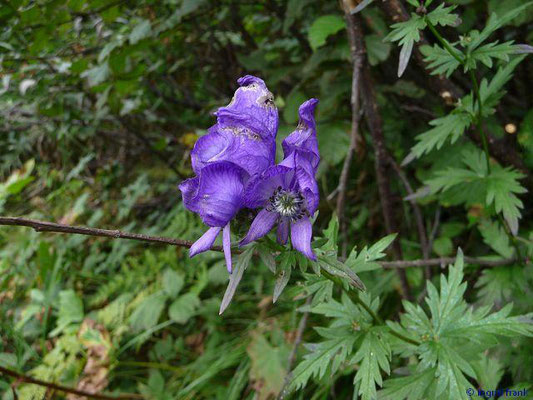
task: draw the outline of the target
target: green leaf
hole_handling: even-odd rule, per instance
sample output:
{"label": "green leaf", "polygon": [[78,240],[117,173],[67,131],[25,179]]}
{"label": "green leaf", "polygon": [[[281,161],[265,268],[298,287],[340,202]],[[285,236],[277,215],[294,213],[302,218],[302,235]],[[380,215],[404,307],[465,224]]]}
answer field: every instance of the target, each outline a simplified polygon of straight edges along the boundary
{"label": "green leaf", "polygon": [[442,74],[448,77],[461,65],[459,61],[454,57],[445,49],[435,44],[434,46],[425,45],[420,47],[421,53],[425,56],[424,61],[428,63],[427,68],[431,69],[431,75],[440,75]]}
{"label": "green leaf", "polygon": [[454,5],[446,7],[444,3],[442,3],[432,11],[427,14],[426,17],[433,25],[450,26],[456,25],[458,20],[458,16],[452,12],[457,6]]}
{"label": "green leaf", "polygon": [[398,234],[391,234],[381,239],[368,249],[366,246],[358,253],[354,247],[345,263],[347,267],[348,267],[357,273],[379,269],[382,267],[376,261],[382,258],[386,255],[383,251],[393,242],[397,235]]}
{"label": "green leaf", "polygon": [[251,246],[238,256],[236,264],[229,278],[229,283],[220,306],[219,314],[222,314],[229,305],[233,297],[245,271],[249,265],[254,250],[254,246]]}
{"label": "green leaf", "polygon": [[157,292],[145,298],[134,311],[129,318],[129,322],[134,332],[138,332],[147,330],[156,326],[158,321],[165,306],[166,296],[163,292]]}
{"label": "green leaf", "polygon": [[433,251],[440,256],[446,256],[452,254],[453,250],[453,244],[450,238],[446,237],[438,237],[440,238],[435,239],[433,243]]}
{"label": "green leaf", "polygon": [[509,41],[501,44],[496,41],[479,47],[473,51],[467,61],[468,69],[476,69],[476,61],[480,62],[487,66],[488,68],[492,68],[493,64],[493,59],[497,59],[505,61],[509,61],[509,56],[517,50],[513,44],[513,41]]}
{"label": "green leaf", "polygon": [[336,33],[345,28],[345,22],[343,18],[337,15],[326,15],[318,18],[313,22],[309,29],[308,37],[311,48],[315,50],[325,44],[328,37]]}
{"label": "green leaf", "polygon": [[429,368],[420,373],[419,373],[404,377],[385,380],[383,384],[384,388],[378,392],[379,398],[385,400],[401,400],[405,399],[414,400],[423,400],[427,399],[426,391],[435,379],[436,368]]}
{"label": "green leaf", "polygon": [[391,350],[386,337],[384,339],[382,329],[378,328],[373,328],[364,334],[362,343],[351,361],[353,363],[359,363],[359,368],[354,378],[354,384],[359,386],[359,394],[362,400],[370,400],[376,398],[376,384],[382,386],[381,370],[390,375],[390,366]]}
{"label": "green leaf", "polygon": [[384,39],[386,41],[397,41],[401,47],[398,71],[398,77],[400,77],[404,72],[410,58],[414,43],[418,42],[420,39],[420,31],[426,27],[426,23],[423,18],[415,14],[412,14],[410,19],[407,21],[394,24],[391,26],[392,30]]}
{"label": "green leaf", "polygon": [[292,251],[282,253],[280,261],[280,266],[276,274],[276,278],[273,296],[273,303],[275,303],[283,291],[290,279],[291,273],[296,260],[295,256]]}
{"label": "green leaf", "polygon": [[533,0],[521,5],[521,6],[511,10],[501,16],[494,13],[491,14],[484,29],[481,32],[473,31],[468,35],[472,38],[471,39],[468,45],[468,51],[471,52],[480,46],[491,34],[504,25],[508,23],[517,16],[525,10],[525,9],[533,4]]}
{"label": "green leaf", "polygon": [[391,49],[391,45],[383,41],[383,39],[380,35],[374,34],[364,36],[368,59],[370,65],[374,66],[387,59],[390,53]]}
{"label": "green leaf", "polygon": [[197,309],[200,305],[200,300],[195,293],[190,292],[181,296],[172,303],[169,309],[169,317],[174,321],[181,324],[185,324],[191,317],[195,315]]}
{"label": "green leaf", "polygon": [[483,238],[483,241],[495,251],[503,257],[508,258],[512,258],[514,251],[512,247],[509,242],[509,238],[506,233],[502,226],[498,223],[489,219],[483,219],[478,226],[478,228]]}
{"label": "green leaf", "polygon": [[61,332],[70,325],[80,323],[84,317],[83,303],[82,301],[73,290],[64,290],[59,292],[59,304],[58,317],[56,327],[49,335],[51,337],[57,336]]}
{"label": "green leaf", "polygon": [[183,276],[174,270],[169,268],[167,268],[163,273],[162,277],[162,281],[164,292],[170,297],[168,298],[174,299],[178,295],[182,288],[184,284],[184,280]]}
{"label": "green leaf", "polygon": [[252,340],[247,348],[247,352],[251,361],[250,378],[263,384],[258,391],[260,399],[272,398],[270,396],[276,397],[281,390],[284,384],[284,380],[286,373],[286,364],[287,354],[286,348],[272,346],[265,338],[262,334],[257,333],[252,336]]}
{"label": "green leaf", "polygon": [[135,44],[141,40],[146,38],[150,36],[152,32],[151,24],[149,20],[142,20],[134,27],[129,35],[129,41],[131,45]]}
{"label": "green leaf", "polygon": [[315,344],[308,344],[304,346],[310,351],[298,365],[293,372],[293,378],[291,382],[291,387],[296,390],[304,387],[309,379],[314,376],[319,379],[323,377],[328,369],[333,373],[337,370],[340,364],[345,361],[351,352],[357,337],[353,332],[342,330],[340,333],[338,329],[336,336],[322,342]]}
{"label": "green leaf", "polygon": [[458,139],[470,125],[473,121],[473,117],[469,114],[462,112],[452,112],[451,114],[431,121],[430,124],[435,127],[417,136],[416,139],[418,143],[411,149],[411,153],[417,158],[429,152],[435,148],[439,149],[448,141],[455,143]]}

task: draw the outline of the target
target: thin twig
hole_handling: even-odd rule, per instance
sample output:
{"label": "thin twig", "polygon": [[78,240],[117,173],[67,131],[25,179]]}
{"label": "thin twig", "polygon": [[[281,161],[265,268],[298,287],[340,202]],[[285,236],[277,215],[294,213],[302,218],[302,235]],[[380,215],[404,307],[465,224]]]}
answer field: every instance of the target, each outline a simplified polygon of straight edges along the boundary
{"label": "thin twig", "polygon": [[[194,243],[188,240],[168,238],[120,231],[86,227],[82,226],[74,226],[18,217],[0,217],[0,225],[13,226],[23,226],[32,228],[38,232],[49,232],[73,234],[79,234],[91,236],[135,240],[154,243],[165,244],[188,248]],[[424,259],[403,261],[384,261],[378,262],[386,269],[403,269],[411,267],[420,267],[426,265],[434,266],[437,265],[446,265],[455,262],[455,258],[449,257],[447,258],[438,258],[423,260]],[[489,267],[493,267],[511,264],[517,260],[513,259],[489,260],[465,256],[464,259],[467,263]],[[211,250],[222,252],[222,248],[219,246],[213,246]],[[339,260],[344,261],[341,257]]]}
{"label": "thin twig", "polygon": [[[344,162],[339,181],[336,211],[341,226],[341,230],[345,235],[346,227],[346,218],[344,218],[344,210],[345,204],[347,183],[349,175],[349,170],[354,153],[358,150],[363,141],[362,137],[359,132],[360,112],[360,84],[361,70],[364,59],[364,48],[358,47],[354,36],[349,29],[348,39],[349,38],[352,63],[351,105],[352,121],[350,143]],[[348,11],[344,14],[349,25],[350,15]]]}
{"label": "thin twig", "polygon": [[[443,257],[439,258],[435,258],[424,260],[424,259],[400,261],[385,261],[379,262],[384,269],[403,269],[413,267],[421,267],[426,265],[431,266],[444,266],[455,263],[456,259],[455,257]],[[495,260],[490,260],[479,258],[464,256],[464,262],[473,265],[480,265],[486,267],[495,267],[507,265],[517,262],[516,258],[501,259]]]}
{"label": "thin twig", "polygon": [[144,396],[137,394],[129,394],[131,393],[116,395],[116,396],[92,393],[68,387],[34,378],[12,370],[0,366],[0,373],[15,378],[20,381],[26,383],[38,385],[62,392],[75,394],[79,396],[84,396],[90,398],[106,400],[115,400],[138,399],[144,399]]}
{"label": "thin twig", "polygon": [[[96,228],[92,228],[83,226],[73,226],[50,222],[31,219],[15,217],[0,217],[0,225],[20,226],[24,226],[32,228],[38,232],[51,232],[77,234],[92,236],[107,237],[161,243],[190,248],[194,242],[188,240],[151,236],[143,234]],[[213,246],[212,250],[222,251],[221,246]]]}
{"label": "thin twig", "polygon": [[[391,189],[388,174],[389,165],[383,130],[382,120],[380,115],[374,86],[366,57],[364,57],[362,69],[361,90],[361,95],[364,105],[364,110],[367,124],[372,137],[375,155],[375,168],[381,207],[384,219],[386,230],[389,235],[398,231],[398,227],[395,216]],[[358,15],[350,15],[347,19],[347,26],[349,34],[353,39],[357,48],[364,49],[365,47],[361,26],[361,22]],[[399,269],[398,274],[401,284],[401,291],[404,298],[411,299],[410,290],[406,274],[404,270]],[[402,259],[402,250],[399,241],[393,241],[392,248],[395,258]]]}
{"label": "thin twig", "polygon": [[[287,373],[284,379],[284,384],[276,400],[283,400],[288,393],[289,385],[291,381],[292,377],[292,367],[296,358],[298,348],[301,343],[306,326],[309,315],[309,311],[305,311],[302,316],[299,323],[296,333],[295,340],[288,359]],[[304,305],[305,306],[309,306],[312,300],[312,296],[308,296]]]}
{"label": "thin twig", "polygon": [[[422,251],[423,259],[428,259],[430,255],[430,249],[422,213],[420,208],[416,200],[412,198],[414,192],[407,178],[394,158],[390,155],[389,162],[397,174],[409,196],[410,200],[409,201],[413,210],[417,227],[421,247]],[[426,280],[431,279],[431,270],[429,266],[424,266],[424,274]]]}

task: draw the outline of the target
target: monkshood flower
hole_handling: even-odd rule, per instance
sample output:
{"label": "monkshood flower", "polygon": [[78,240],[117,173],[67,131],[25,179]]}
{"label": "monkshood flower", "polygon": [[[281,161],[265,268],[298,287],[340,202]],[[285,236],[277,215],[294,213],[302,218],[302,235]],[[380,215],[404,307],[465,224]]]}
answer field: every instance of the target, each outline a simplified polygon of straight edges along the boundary
{"label": "monkshood flower", "polygon": [[248,75],[237,80],[240,86],[228,106],[219,108],[215,114],[217,118],[217,123],[209,129],[208,134],[202,137],[197,141],[191,154],[193,170],[197,173],[207,164],[218,161],[230,161],[244,169],[251,175],[256,175],[275,163],[275,139],[277,132],[279,119],[277,109],[274,104],[272,94],[267,88],[262,79]]}
{"label": "monkshood flower", "polygon": [[186,180],[179,185],[182,195],[184,204],[187,209],[198,214],[204,223],[210,227],[191,247],[189,253],[190,257],[210,249],[222,230],[223,246],[228,272],[232,271],[230,229],[230,222],[243,206],[244,185],[249,176],[244,169],[228,161],[219,161],[207,165],[201,169],[196,177]]}
{"label": "monkshood flower", "polygon": [[316,135],[316,126],[314,118],[314,110],[319,100],[311,99],[301,105],[299,109],[300,121],[296,130],[283,141],[283,146],[285,158],[279,165],[270,167],[260,175],[252,178],[245,191],[245,206],[251,208],[262,208],[254,220],[245,238],[239,244],[244,245],[260,238],[267,234],[277,222],[277,238],[279,243],[284,244],[288,241],[289,229],[291,234],[291,241],[295,249],[299,251],[311,260],[316,260],[316,256],[311,248],[312,230],[312,225],[309,217],[313,215],[318,207],[319,197],[318,186],[315,179],[315,175],[320,159]]}
{"label": "monkshood flower", "polygon": [[309,99],[299,107],[299,123],[295,131],[294,131],[282,141],[282,146],[285,159],[279,164],[292,168],[299,166],[305,168],[307,172],[313,176],[315,175],[320,161],[316,131],[316,125],[314,115],[315,108],[318,103],[318,99]]}

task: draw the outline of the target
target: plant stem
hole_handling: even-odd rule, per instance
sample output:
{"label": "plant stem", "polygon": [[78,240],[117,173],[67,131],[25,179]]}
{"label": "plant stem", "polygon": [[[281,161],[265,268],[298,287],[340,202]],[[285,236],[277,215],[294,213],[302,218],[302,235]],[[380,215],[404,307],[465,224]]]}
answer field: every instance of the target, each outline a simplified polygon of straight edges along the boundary
{"label": "plant stem", "polygon": [[477,79],[473,70],[470,70],[469,73],[472,83],[477,104],[476,126],[478,133],[481,138],[486,160],[487,174],[491,174],[490,160],[490,156],[486,134],[482,128],[482,102],[480,93],[479,86]]}
{"label": "plant stem", "polygon": [[[378,315],[361,299],[356,291],[350,290],[346,288],[342,281],[339,277],[335,276],[324,270],[322,270],[322,274],[328,279],[341,288],[348,296],[353,302],[360,305],[372,318],[375,323],[379,325],[386,325],[382,318]],[[391,329],[390,332],[392,335],[406,342],[417,346],[421,344],[421,343],[411,338],[405,336]]]}
{"label": "plant stem", "polygon": [[466,64],[465,63],[465,60],[458,54],[456,52],[451,46],[446,39],[443,38],[432,23],[430,22],[428,18],[425,18],[425,21],[430,30],[436,38],[448,52],[451,55],[462,65]]}
{"label": "plant stem", "polygon": [[[490,157],[488,142],[486,134],[482,127],[482,101],[480,93],[479,84],[476,76],[473,70],[469,68],[469,76],[472,82],[475,99],[477,106],[476,119],[475,123],[478,134],[481,139],[486,161],[487,176],[491,174]],[[425,21],[430,30],[436,38],[448,52],[453,57],[462,65],[466,67],[466,59],[459,56],[446,40],[440,34],[432,23],[426,18]],[[501,214],[497,213],[498,219],[502,225],[509,239],[513,245],[519,262],[522,260],[517,241]]]}

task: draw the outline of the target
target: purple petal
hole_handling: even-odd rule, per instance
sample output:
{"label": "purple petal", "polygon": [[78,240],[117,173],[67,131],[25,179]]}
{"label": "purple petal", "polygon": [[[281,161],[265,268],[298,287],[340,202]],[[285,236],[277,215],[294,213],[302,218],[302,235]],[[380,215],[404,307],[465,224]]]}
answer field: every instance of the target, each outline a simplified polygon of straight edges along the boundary
{"label": "purple petal", "polygon": [[193,169],[197,175],[204,166],[210,163],[218,161],[230,161],[244,169],[252,176],[263,171],[270,166],[274,164],[275,158],[275,137],[270,137],[264,138],[242,125],[237,125],[230,127],[223,127],[218,124],[210,128],[208,134],[198,139],[191,153],[191,160]]}
{"label": "purple petal", "polygon": [[304,168],[296,168],[296,177],[300,191],[303,195],[306,201],[306,207],[310,214],[313,215],[318,207],[319,201],[319,190],[318,185],[314,176],[309,174]]}
{"label": "purple petal", "polygon": [[228,223],[223,229],[223,249],[225,257],[227,269],[230,274],[232,273],[232,265],[231,244],[230,227],[230,223]]}
{"label": "purple petal", "polygon": [[310,221],[307,217],[303,217],[295,222],[291,222],[291,241],[295,249],[299,251],[308,258],[315,261],[317,258],[313,251],[311,247],[312,231],[312,225]]}
{"label": "purple petal", "polygon": [[237,125],[244,126],[254,133],[264,138],[274,138],[277,132],[279,119],[277,109],[274,104],[272,94],[265,85],[264,81],[259,78],[248,75],[239,79],[238,82],[241,86],[235,93],[231,102],[225,107],[221,107],[216,113],[218,123],[223,127],[233,127]]}
{"label": "purple petal", "polygon": [[198,212],[199,210],[196,203],[193,200],[196,195],[197,195],[199,183],[199,177],[195,177],[186,180],[182,182],[179,186],[179,188],[182,194],[183,201],[185,208],[193,212]]}
{"label": "purple petal", "polygon": [[244,201],[247,208],[256,208],[265,206],[267,201],[272,195],[276,188],[280,186],[285,189],[288,189],[294,177],[294,169],[288,168],[284,166],[277,165],[269,168],[262,173],[262,174],[251,179],[247,186],[244,197]]}
{"label": "purple petal", "polygon": [[318,101],[317,99],[310,99],[303,103],[299,109],[299,114],[300,120],[297,129],[291,133],[288,137],[283,140],[282,145],[286,161],[284,160],[286,166],[293,167],[299,165],[298,159],[294,158],[299,157],[304,161],[310,163],[314,174],[319,163],[320,159],[316,134],[316,125],[314,116],[314,112]]}
{"label": "purple petal", "polygon": [[267,211],[266,209],[262,209],[258,214],[252,223],[248,232],[246,236],[241,241],[239,244],[241,246],[245,245],[264,236],[271,230],[280,214],[275,212]]}
{"label": "purple petal", "polygon": [[195,204],[197,211],[204,223],[210,226],[214,226],[223,227],[230,221],[241,208],[243,204],[244,186],[244,181],[247,177],[247,173],[241,168],[230,162],[224,161],[206,165],[200,172],[198,189],[195,197],[189,201]]}
{"label": "purple petal", "polygon": [[277,240],[279,244],[284,245],[287,243],[289,231],[289,222],[288,218],[280,218],[280,221],[278,222],[277,233]]}
{"label": "purple petal", "polygon": [[191,153],[191,159],[192,167],[195,173],[199,174],[200,170],[206,165],[211,162],[228,160],[227,154],[232,152],[231,151],[233,144],[232,138],[218,133],[216,124],[215,126],[211,127],[208,133],[197,140]]}
{"label": "purple petal", "polygon": [[209,229],[190,247],[189,252],[189,256],[192,257],[202,252],[209,250],[212,246],[217,237],[221,230],[221,227],[214,227]]}

